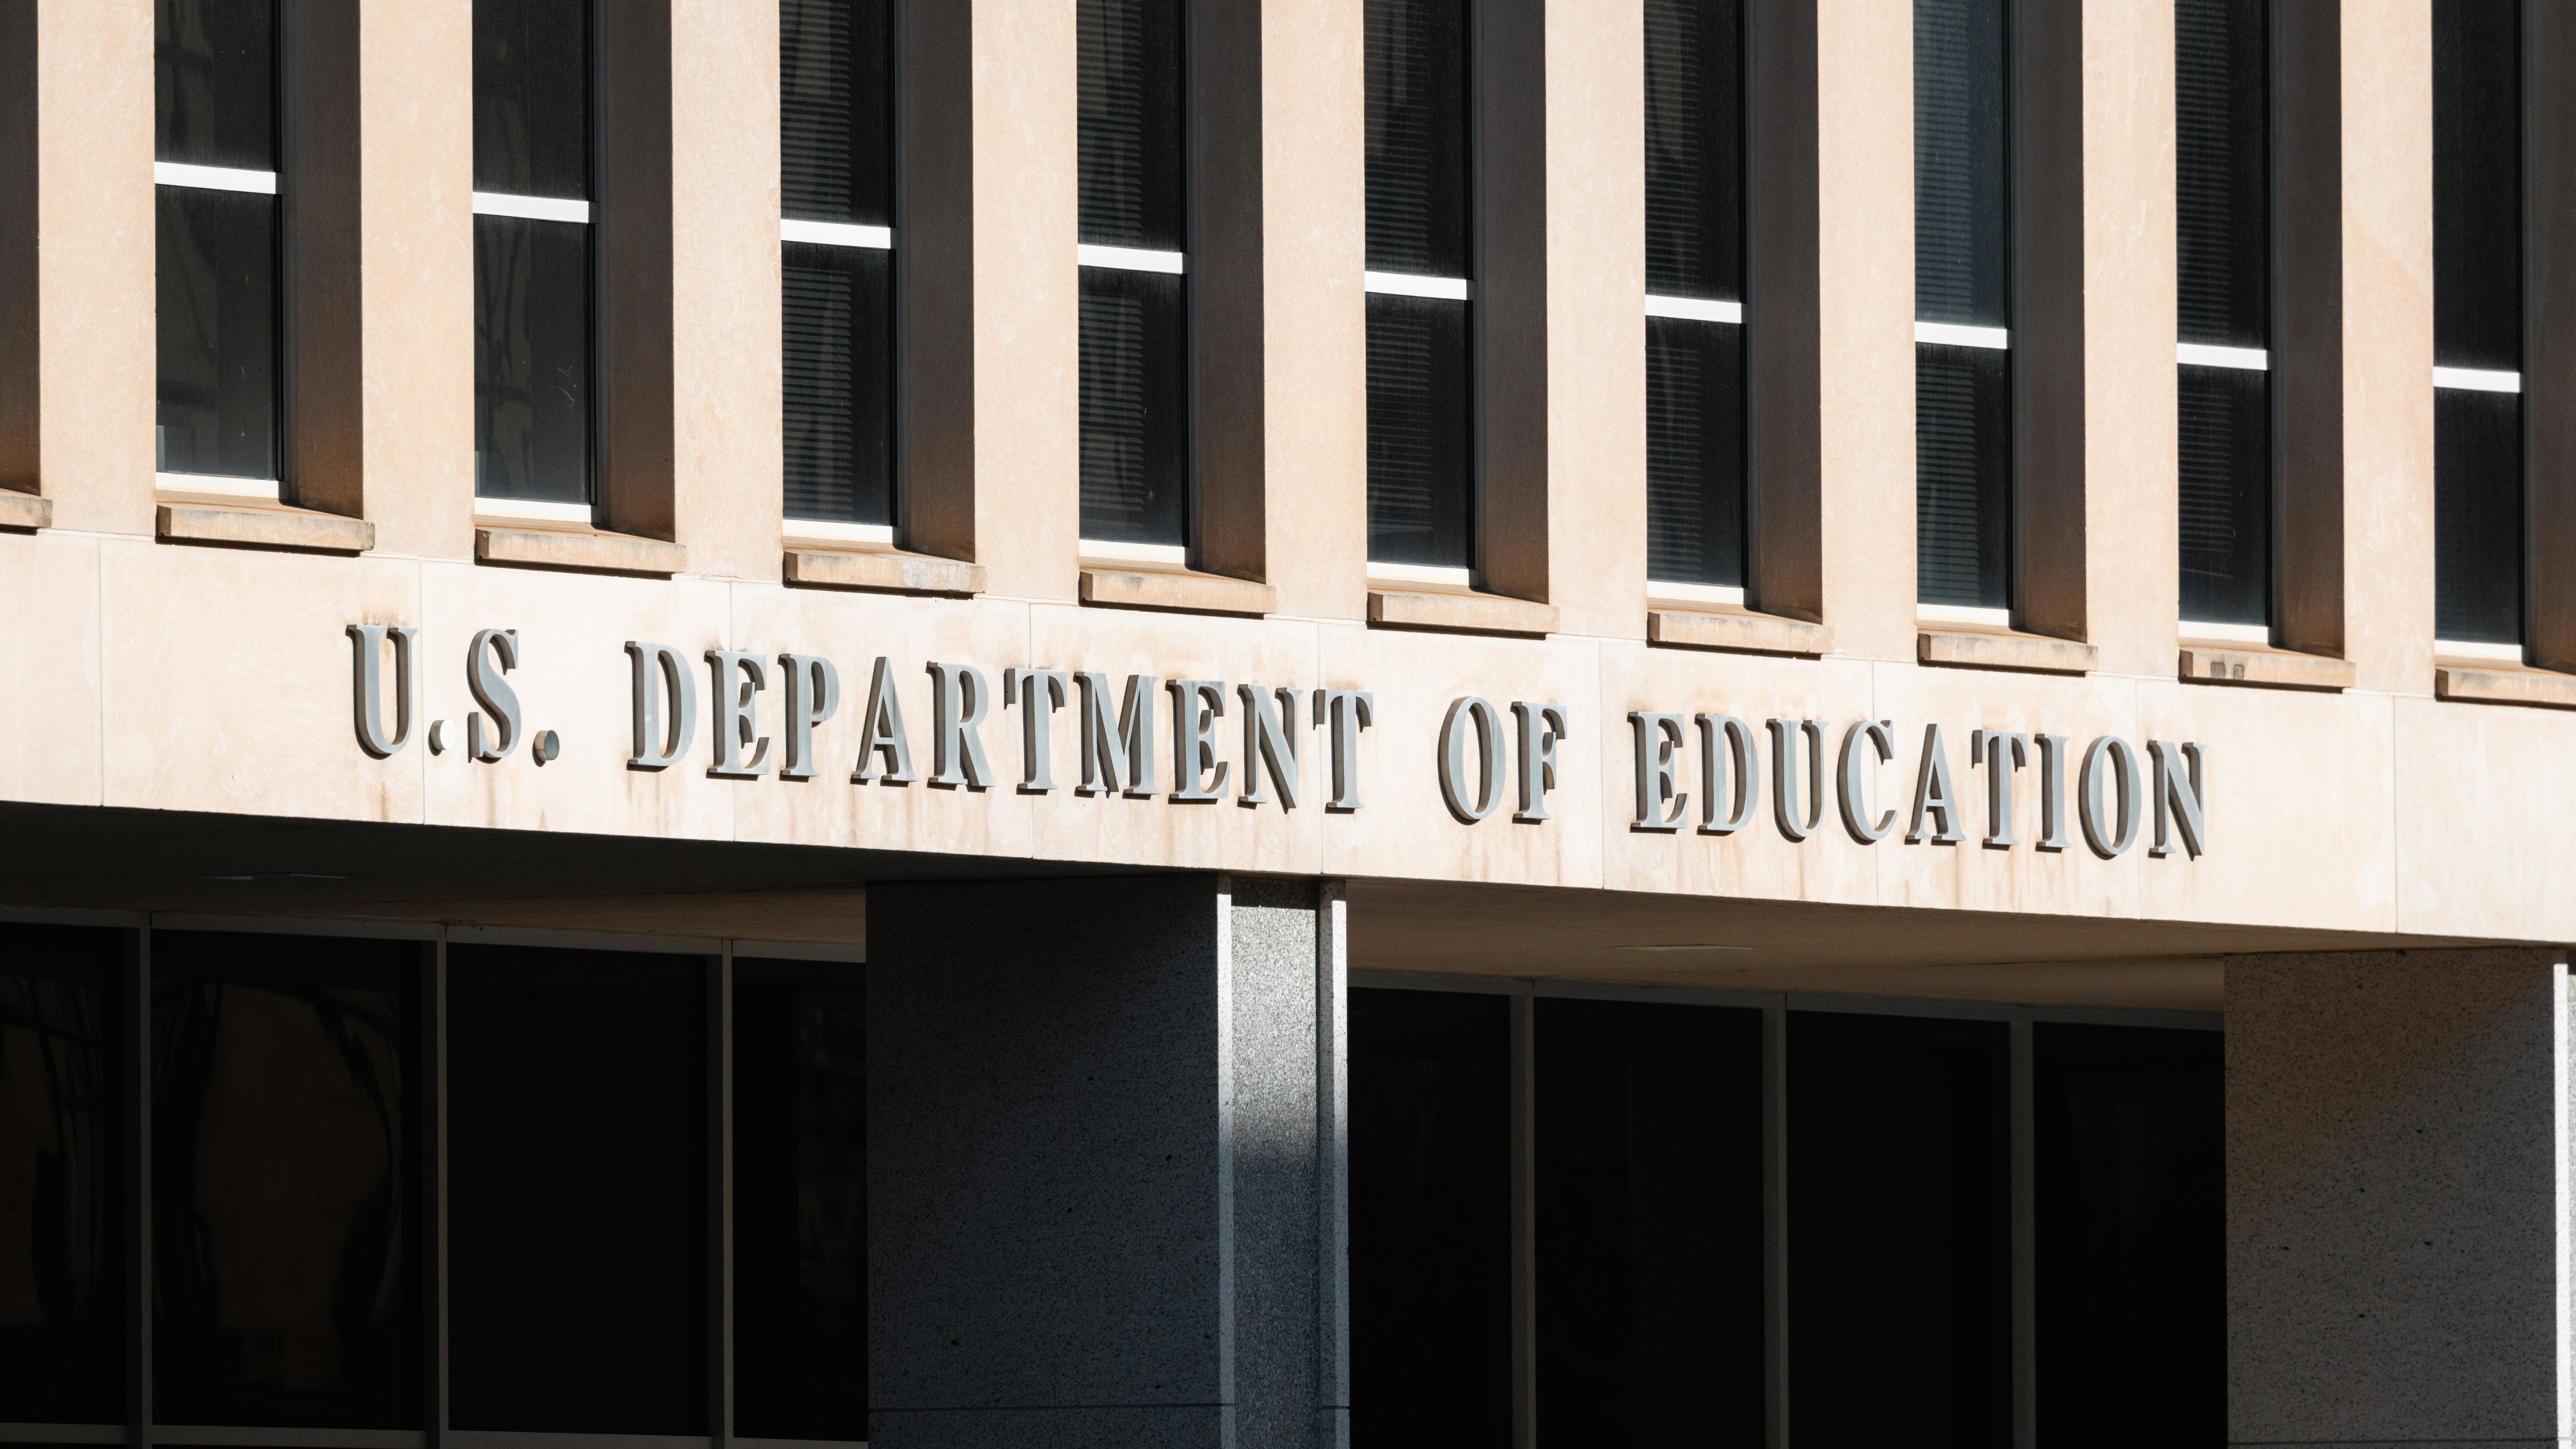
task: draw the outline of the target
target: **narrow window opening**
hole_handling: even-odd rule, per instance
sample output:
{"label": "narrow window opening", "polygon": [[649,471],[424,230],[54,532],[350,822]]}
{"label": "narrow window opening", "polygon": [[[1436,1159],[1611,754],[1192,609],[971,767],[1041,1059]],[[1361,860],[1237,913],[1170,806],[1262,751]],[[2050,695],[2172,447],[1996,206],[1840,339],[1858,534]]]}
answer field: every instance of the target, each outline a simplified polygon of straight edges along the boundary
{"label": "narrow window opening", "polygon": [[1918,602],[1957,619],[2000,624],[2010,621],[2012,448],[2010,320],[2007,286],[2007,171],[2006,0],[1916,0],[1914,7]]}
{"label": "narrow window opening", "polygon": [[784,514],[790,534],[880,544],[894,541],[893,368],[892,41],[890,0],[780,0]]}
{"label": "narrow window opening", "polygon": [[1665,595],[1741,602],[1746,532],[1743,328],[1742,16],[1739,0],[1649,0],[1645,7],[1647,321],[1648,577]]}
{"label": "narrow window opening", "polygon": [[2433,11],[2435,343],[2436,636],[2444,653],[2522,660],[2526,559],[2522,398],[2522,71],[2518,5],[2436,0]]}

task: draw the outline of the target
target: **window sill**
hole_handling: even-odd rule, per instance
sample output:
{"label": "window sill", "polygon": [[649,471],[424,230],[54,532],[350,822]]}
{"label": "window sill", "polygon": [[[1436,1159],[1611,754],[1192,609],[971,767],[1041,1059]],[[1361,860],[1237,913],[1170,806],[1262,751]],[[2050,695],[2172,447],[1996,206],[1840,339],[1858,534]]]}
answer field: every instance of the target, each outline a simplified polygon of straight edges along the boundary
{"label": "window sill", "polygon": [[1705,607],[1701,608],[1650,608],[1647,618],[1647,638],[1650,645],[1817,658],[1832,651],[1835,639],[1829,626],[1747,611]]}
{"label": "window sill", "polygon": [[157,506],[157,537],[166,542],[348,554],[364,553],[375,546],[375,527],[369,521],[285,506],[164,501]]}
{"label": "window sill", "polygon": [[2179,653],[2178,677],[2185,682],[2328,691],[2349,689],[2355,681],[2355,668],[2349,660],[2276,649],[2187,645]]}
{"label": "window sill", "polygon": [[800,586],[959,596],[973,596],[984,591],[986,571],[982,564],[934,556],[887,550],[833,550],[790,548],[784,553],[783,576],[787,583]]}
{"label": "window sill", "polygon": [[1473,592],[1393,591],[1372,589],[1367,596],[1368,621],[1372,626],[1450,632],[1543,636],[1557,631],[1559,615],[1555,606],[1497,595]]}
{"label": "window sill", "polygon": [[1274,585],[1199,573],[1085,568],[1079,573],[1079,599],[1086,605],[1259,616],[1276,612],[1277,602]]}
{"label": "window sill", "polygon": [[2097,666],[2098,648],[2090,643],[2011,631],[1961,628],[1918,630],[1918,661],[1924,665],[2082,676]]}
{"label": "window sill", "polygon": [[2491,665],[2470,667],[2444,665],[2435,669],[2435,696],[2450,701],[2576,709],[2576,676],[2552,671]]}
{"label": "window sill", "polygon": [[43,529],[52,526],[53,500],[33,494],[0,489],[0,528],[26,530]]}
{"label": "window sill", "polygon": [[476,530],[475,557],[479,563],[512,566],[665,577],[686,571],[687,548],[676,543],[617,533],[563,529],[483,527]]}

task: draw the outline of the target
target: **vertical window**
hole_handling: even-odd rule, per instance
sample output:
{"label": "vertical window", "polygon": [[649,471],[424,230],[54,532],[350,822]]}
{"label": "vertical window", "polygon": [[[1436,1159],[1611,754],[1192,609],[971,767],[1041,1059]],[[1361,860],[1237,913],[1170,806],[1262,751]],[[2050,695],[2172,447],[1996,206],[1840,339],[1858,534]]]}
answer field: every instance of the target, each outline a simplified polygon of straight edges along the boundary
{"label": "vertical window", "polygon": [[849,530],[859,540],[891,543],[894,518],[891,0],[780,0],[785,517]]}
{"label": "vertical window", "polygon": [[2435,252],[2436,632],[2447,651],[2521,659],[2525,557],[2522,405],[2522,77],[2518,5],[2437,0],[2433,8]]}
{"label": "vertical window", "polygon": [[1740,0],[1648,0],[1645,7],[1648,525],[1649,579],[1717,591],[1724,601],[1741,602],[1746,518],[1744,481],[1742,48]]}
{"label": "vertical window", "polygon": [[473,0],[476,489],[479,498],[529,505],[575,521],[588,521],[592,496],[593,258],[591,46],[589,0]]}
{"label": "vertical window", "polygon": [[2007,234],[2006,0],[1914,0],[1914,50],[1918,507],[1918,600],[1936,616],[2006,624],[2010,610],[2012,445]]}
{"label": "vertical window", "polygon": [[1080,536],[1094,552],[1186,563],[1188,529],[1186,253],[1182,21],[1180,0],[1080,0],[1077,13],[1080,282]]}
{"label": "vertical window", "polygon": [[[279,472],[277,15],[274,0],[155,0],[157,353],[156,468],[159,473],[256,480],[273,496]],[[243,492],[242,486],[199,482],[208,491]]]}
{"label": "vertical window", "polygon": [[2269,642],[2272,455],[2268,356],[2270,236],[2268,0],[2177,0],[2175,10],[2178,248],[2178,509],[2181,618],[2188,634]]}
{"label": "vertical window", "polygon": [[1451,582],[1467,583],[1472,559],[1472,452],[1469,393],[1469,45],[1465,0],[1365,0],[1367,419],[1369,560]]}

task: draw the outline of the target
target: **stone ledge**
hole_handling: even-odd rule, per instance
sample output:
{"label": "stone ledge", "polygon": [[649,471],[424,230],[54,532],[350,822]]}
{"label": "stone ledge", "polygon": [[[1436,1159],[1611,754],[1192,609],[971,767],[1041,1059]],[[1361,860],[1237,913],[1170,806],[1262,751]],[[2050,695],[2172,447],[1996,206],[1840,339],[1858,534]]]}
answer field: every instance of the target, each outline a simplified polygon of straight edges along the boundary
{"label": "stone ledge", "polygon": [[1834,641],[1833,630],[1828,626],[1763,614],[1673,609],[1649,609],[1647,624],[1648,642],[1665,646],[1814,657],[1832,652]]}
{"label": "stone ledge", "polygon": [[2089,643],[2028,634],[1959,630],[1918,630],[1918,659],[1922,664],[2026,672],[2085,674],[2096,668],[2098,649]]}
{"label": "stone ledge", "polygon": [[2435,697],[2445,700],[2576,709],[2576,675],[2530,670],[2442,667],[2435,670]]}
{"label": "stone ledge", "polygon": [[2186,646],[2179,653],[2178,677],[2186,682],[2333,691],[2350,688],[2355,680],[2355,668],[2349,660],[2287,651]]}
{"label": "stone ledge", "polygon": [[1368,597],[1368,622],[1375,626],[1445,631],[1543,636],[1557,631],[1559,614],[1555,606],[1490,594],[1370,590]]}
{"label": "stone ledge", "polygon": [[933,556],[890,551],[844,551],[789,549],[784,553],[783,576],[788,583],[812,587],[850,588],[926,594],[973,595],[984,590],[986,569],[980,564]]}
{"label": "stone ledge", "polygon": [[1265,616],[1277,610],[1275,586],[1205,574],[1083,569],[1079,576],[1079,596],[1083,604]]}
{"label": "stone ledge", "polygon": [[282,507],[242,507],[189,503],[162,503],[157,506],[157,535],[165,541],[350,554],[365,552],[375,547],[375,527],[371,522],[339,515]]}
{"label": "stone ledge", "polygon": [[52,500],[33,494],[0,488],[0,528],[25,529],[43,529],[51,526],[53,509]]}
{"label": "stone ledge", "polygon": [[475,556],[482,563],[665,577],[686,571],[687,549],[675,543],[621,534],[543,529],[477,528]]}

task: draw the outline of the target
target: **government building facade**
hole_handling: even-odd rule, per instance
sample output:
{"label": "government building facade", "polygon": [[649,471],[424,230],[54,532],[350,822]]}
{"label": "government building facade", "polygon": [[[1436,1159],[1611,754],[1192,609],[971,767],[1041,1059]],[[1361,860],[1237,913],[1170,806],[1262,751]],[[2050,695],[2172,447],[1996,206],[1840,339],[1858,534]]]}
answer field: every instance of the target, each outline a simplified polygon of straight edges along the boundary
{"label": "government building facade", "polygon": [[2576,1040],[2576,8],[2533,0],[0,0],[0,1443],[315,1449],[910,1449],[914,1446],[2561,1446],[2576,1442]]}

